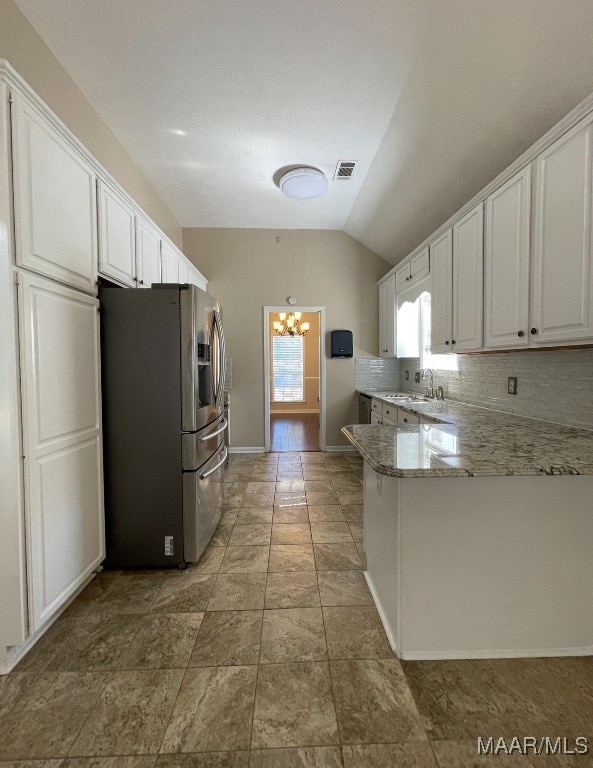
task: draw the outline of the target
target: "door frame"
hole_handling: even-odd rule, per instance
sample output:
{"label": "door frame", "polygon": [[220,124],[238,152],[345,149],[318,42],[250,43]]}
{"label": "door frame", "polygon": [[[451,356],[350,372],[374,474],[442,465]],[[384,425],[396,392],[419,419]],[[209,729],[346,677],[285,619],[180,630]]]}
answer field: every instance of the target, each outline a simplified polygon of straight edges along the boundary
{"label": "door frame", "polygon": [[319,312],[319,351],[320,363],[319,367],[320,415],[320,422],[319,443],[321,452],[326,450],[326,368],[325,341],[325,306],[311,306],[301,305],[289,306],[284,305],[280,306],[263,306],[264,368],[264,420],[265,452],[271,451],[270,417],[271,413],[270,402],[270,358],[269,327],[270,315],[281,312]]}

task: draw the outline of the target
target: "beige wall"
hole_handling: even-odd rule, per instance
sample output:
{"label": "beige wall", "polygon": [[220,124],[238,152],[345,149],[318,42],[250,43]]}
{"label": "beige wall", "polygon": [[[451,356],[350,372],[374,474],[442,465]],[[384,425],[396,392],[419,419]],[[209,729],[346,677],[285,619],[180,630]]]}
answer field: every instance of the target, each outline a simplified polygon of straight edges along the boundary
{"label": "beige wall", "polygon": [[114,135],[97,114],[79,89],[12,0],[0,0],[0,58],[6,59],[39,95],[95,157],[166,234],[180,247],[182,240],[181,228],[170,211],[133,162]]}
{"label": "beige wall", "polygon": [[272,340],[274,335],[273,322],[278,319],[278,313],[271,313],[269,320],[270,348],[270,394],[271,402],[270,409],[272,413],[287,412],[306,412],[319,411],[319,351],[320,320],[318,312],[302,312],[301,322],[309,322],[310,326],[309,330],[304,337],[304,402],[300,403],[273,402],[272,369]]}
{"label": "beige wall", "polygon": [[355,359],[329,359],[329,331],[336,329],[351,329],[354,335],[354,357],[376,355],[378,347],[378,294],[376,282],[391,266],[342,231],[183,228],[184,253],[209,279],[209,291],[222,301],[228,354],[233,358],[232,420],[232,442],[234,447],[260,447],[264,445],[263,305],[286,305],[287,296],[295,296],[299,305],[326,306],[327,445],[346,444],[339,428],[358,419],[354,387]]}

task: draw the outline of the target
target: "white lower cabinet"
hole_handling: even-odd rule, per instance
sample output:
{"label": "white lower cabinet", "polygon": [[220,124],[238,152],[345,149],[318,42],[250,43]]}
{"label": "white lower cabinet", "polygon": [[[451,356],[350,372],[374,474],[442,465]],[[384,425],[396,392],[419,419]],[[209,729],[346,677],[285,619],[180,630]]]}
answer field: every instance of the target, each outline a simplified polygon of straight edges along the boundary
{"label": "white lower cabinet", "polygon": [[402,409],[398,409],[397,418],[397,424],[420,424],[420,418],[416,415],[406,411]]}
{"label": "white lower cabinet", "polygon": [[105,557],[104,537],[100,416],[98,328],[98,300],[59,285],[41,277],[20,273],[18,294],[21,331],[21,372],[24,425],[25,523],[27,546],[30,631],[38,630],[74,593]]}

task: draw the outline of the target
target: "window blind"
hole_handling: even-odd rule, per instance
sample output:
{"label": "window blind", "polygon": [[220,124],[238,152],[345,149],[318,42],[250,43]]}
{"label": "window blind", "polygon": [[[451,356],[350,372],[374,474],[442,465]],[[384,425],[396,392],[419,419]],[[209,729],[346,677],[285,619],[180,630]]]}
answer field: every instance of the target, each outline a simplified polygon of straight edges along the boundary
{"label": "window blind", "polygon": [[303,363],[304,337],[300,336],[292,336],[273,336],[273,400],[279,402],[291,402],[304,400],[304,367]]}

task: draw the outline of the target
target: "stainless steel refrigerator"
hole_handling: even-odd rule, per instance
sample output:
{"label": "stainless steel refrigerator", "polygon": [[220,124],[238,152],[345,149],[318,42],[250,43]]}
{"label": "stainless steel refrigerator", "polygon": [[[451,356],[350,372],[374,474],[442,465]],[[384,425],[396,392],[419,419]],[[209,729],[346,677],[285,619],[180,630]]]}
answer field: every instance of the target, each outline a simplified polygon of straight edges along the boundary
{"label": "stainless steel refrigerator", "polygon": [[148,289],[126,289],[113,286],[100,287],[100,300],[105,498],[107,555],[104,565],[109,568],[184,566],[199,559],[218,525],[223,505],[223,480],[226,459],[224,402],[225,350],[221,307],[215,298],[194,286],[162,284]]}

